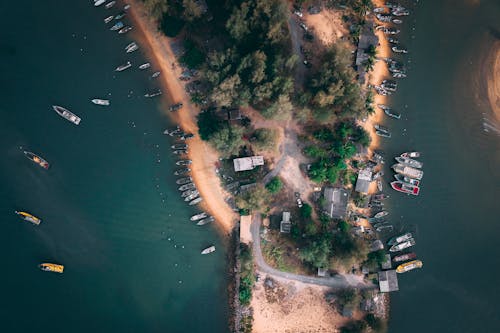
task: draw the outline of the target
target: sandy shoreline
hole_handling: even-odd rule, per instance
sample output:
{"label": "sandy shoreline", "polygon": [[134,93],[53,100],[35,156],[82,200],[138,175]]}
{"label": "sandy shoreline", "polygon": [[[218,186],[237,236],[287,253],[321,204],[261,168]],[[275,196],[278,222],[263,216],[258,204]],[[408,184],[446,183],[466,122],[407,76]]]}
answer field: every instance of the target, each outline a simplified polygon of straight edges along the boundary
{"label": "sandy shoreline", "polygon": [[[198,133],[196,122],[196,116],[199,110],[191,104],[189,95],[185,92],[183,84],[178,79],[181,73],[180,66],[174,65],[177,61],[170,47],[169,39],[156,30],[155,26],[146,15],[142,3],[132,0],[129,12],[135,28],[134,36],[137,36],[145,47],[147,55],[151,57],[161,70],[162,75],[158,78],[163,87],[163,92],[167,94],[173,103],[183,102],[184,106],[180,111],[174,114],[168,113],[181,127],[185,132]],[[218,176],[215,171],[218,160],[218,154],[204,142],[197,136],[189,141],[189,157],[193,162],[191,166],[191,175],[203,199],[202,208],[216,218],[218,228],[225,233],[229,233],[233,227],[238,217],[225,201],[228,195],[223,189]]]}
{"label": "sandy shoreline", "polygon": [[496,41],[492,47],[489,55],[485,65],[487,93],[490,106],[496,117],[499,122],[500,120],[500,42]]}

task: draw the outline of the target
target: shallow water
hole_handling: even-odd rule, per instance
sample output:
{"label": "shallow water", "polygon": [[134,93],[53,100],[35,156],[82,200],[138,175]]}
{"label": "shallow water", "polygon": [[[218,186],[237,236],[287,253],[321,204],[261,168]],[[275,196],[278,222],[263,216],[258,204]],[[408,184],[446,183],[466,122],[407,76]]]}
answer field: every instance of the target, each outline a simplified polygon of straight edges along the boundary
{"label": "shallow water", "polygon": [[[145,60],[140,50],[128,55],[123,50],[134,35],[121,36],[108,30],[102,19],[119,9],[94,8],[88,0],[62,6],[60,1],[27,2],[5,1],[0,4],[1,13],[7,13],[1,23],[0,62],[2,101],[0,108],[1,151],[0,174],[0,248],[4,269],[0,277],[2,289],[0,320],[5,332],[53,331],[60,332],[227,332],[226,254],[221,239],[211,226],[197,227],[187,220],[197,210],[181,201],[173,174],[175,155],[170,153],[171,139],[161,134],[165,128],[172,126],[162,110],[159,99],[147,99],[141,96],[158,85],[146,73],[133,68],[117,74],[114,68],[130,59],[136,67]],[[58,116],[52,109],[53,103],[65,106],[83,119],[77,127]],[[47,172],[23,157],[23,148],[39,153],[52,164]],[[65,274],[59,275],[40,272],[36,266],[43,261],[65,264]],[[13,210],[26,210],[42,218],[42,224],[36,227],[18,219]],[[111,107],[94,106],[89,100],[96,97],[111,99]],[[219,250],[210,256],[200,256],[200,250],[213,243]]]}

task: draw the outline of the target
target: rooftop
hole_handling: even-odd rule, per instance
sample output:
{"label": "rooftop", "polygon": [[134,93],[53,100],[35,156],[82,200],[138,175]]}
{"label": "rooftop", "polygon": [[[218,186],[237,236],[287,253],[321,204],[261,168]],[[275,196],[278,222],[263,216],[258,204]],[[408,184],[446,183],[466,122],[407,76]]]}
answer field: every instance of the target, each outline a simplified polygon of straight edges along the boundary
{"label": "rooftop", "polygon": [[290,233],[291,227],[290,216],[290,212],[283,212],[282,216],[282,220],[280,223],[280,232],[285,233]]}
{"label": "rooftop", "polygon": [[397,274],[395,270],[388,270],[386,271],[381,271],[378,273],[379,283],[379,287],[381,292],[388,292],[397,291],[399,290]]}
{"label": "rooftop", "polygon": [[251,170],[260,165],[264,165],[264,160],[263,156],[251,156],[253,157],[249,157],[237,158],[233,160],[234,166],[234,168],[236,172],[241,171]]}
{"label": "rooftop", "polygon": [[342,188],[338,188],[326,187],[324,191],[324,195],[325,201],[323,207],[324,211],[332,218],[343,218],[346,214],[349,197],[348,191]]}
{"label": "rooftop", "polygon": [[368,193],[369,186],[371,182],[372,178],[372,171],[369,169],[364,169],[359,171],[355,189],[358,192],[366,194]]}

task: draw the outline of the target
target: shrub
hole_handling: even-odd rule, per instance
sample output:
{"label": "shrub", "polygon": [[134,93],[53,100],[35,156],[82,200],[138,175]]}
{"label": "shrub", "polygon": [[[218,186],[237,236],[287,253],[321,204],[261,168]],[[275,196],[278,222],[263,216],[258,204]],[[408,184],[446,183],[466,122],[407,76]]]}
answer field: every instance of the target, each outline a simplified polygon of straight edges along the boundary
{"label": "shrub", "polygon": [[280,192],[283,186],[283,183],[280,178],[276,177],[273,177],[270,182],[265,186],[268,191],[273,194]]}

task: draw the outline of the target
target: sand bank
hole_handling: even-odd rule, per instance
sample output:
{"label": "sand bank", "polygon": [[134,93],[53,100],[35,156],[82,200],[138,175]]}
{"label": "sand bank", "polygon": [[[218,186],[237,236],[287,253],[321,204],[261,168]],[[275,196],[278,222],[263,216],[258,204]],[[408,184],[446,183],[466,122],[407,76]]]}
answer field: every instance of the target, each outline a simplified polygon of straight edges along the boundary
{"label": "sand bank", "polygon": [[485,65],[486,73],[485,73],[487,84],[487,91],[489,103],[491,108],[499,121],[500,121],[500,42],[496,41],[492,47],[489,55]]}
{"label": "sand bank", "polygon": [[[146,15],[142,3],[135,1],[130,1],[131,5],[129,12],[135,28],[134,34],[140,38],[146,52],[161,70],[162,74],[159,79],[170,100],[174,103],[182,102],[184,106],[178,113],[168,115],[175,119],[185,132],[198,133],[196,122],[196,116],[199,110],[190,103],[190,96],[185,92],[183,83],[178,79],[181,73],[181,68],[177,65],[176,59],[170,45],[170,40],[157,30],[155,25]],[[224,232],[229,233],[238,217],[225,201],[228,195],[220,185],[220,180],[216,172],[216,165],[218,161],[218,154],[204,142],[197,136],[189,141],[189,157],[193,162],[191,166],[191,175],[203,199],[202,208],[216,218],[217,224]]]}

